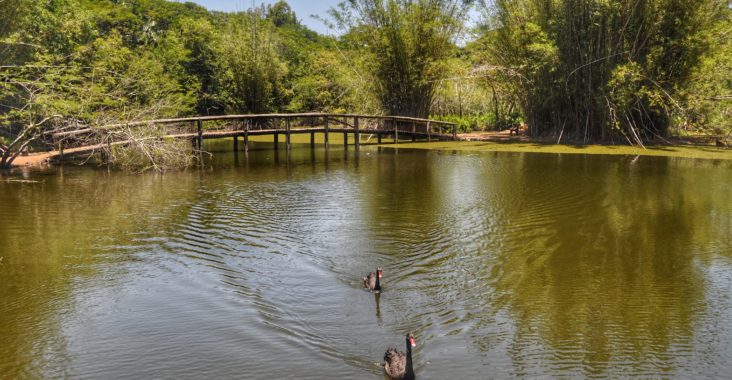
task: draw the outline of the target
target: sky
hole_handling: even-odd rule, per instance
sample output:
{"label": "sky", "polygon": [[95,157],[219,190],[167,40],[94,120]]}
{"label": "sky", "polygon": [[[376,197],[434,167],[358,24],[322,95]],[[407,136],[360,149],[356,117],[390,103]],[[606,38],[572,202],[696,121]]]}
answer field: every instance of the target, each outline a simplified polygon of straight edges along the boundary
{"label": "sky", "polygon": [[[286,0],[291,7],[300,21],[311,29],[322,34],[336,34],[336,31],[329,31],[323,23],[310,17],[314,14],[322,16],[326,16],[326,11],[337,4],[342,0]],[[253,4],[257,6],[261,4],[273,4],[277,0],[188,0],[201,5],[211,10],[226,11],[243,11],[251,8]],[[176,0],[182,2],[187,0]]]}

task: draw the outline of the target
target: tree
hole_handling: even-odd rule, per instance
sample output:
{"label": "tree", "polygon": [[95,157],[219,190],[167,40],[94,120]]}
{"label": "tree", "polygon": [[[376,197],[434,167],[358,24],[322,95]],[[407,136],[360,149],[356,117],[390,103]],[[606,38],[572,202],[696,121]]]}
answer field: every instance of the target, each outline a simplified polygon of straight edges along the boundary
{"label": "tree", "polygon": [[360,37],[359,42],[363,48],[369,51],[374,62],[372,69],[377,82],[377,91],[384,109],[394,115],[425,117],[429,116],[437,81],[444,76],[444,60],[452,54],[456,37],[463,27],[462,19],[468,9],[469,1],[427,0],[351,0],[340,3],[339,8],[331,10],[331,15],[337,24]]}
{"label": "tree", "polygon": [[9,59],[14,52],[14,43],[6,38],[13,33],[17,27],[18,13],[22,8],[20,6],[20,0],[0,0],[0,64],[6,64],[11,60]]}
{"label": "tree", "polygon": [[219,114],[224,112],[222,103],[219,98],[218,93],[217,71],[218,67],[216,42],[218,38],[217,30],[210,20],[203,18],[196,19],[185,17],[180,21],[179,38],[188,52],[181,63],[186,72],[182,79],[196,89],[196,114],[203,115]]}
{"label": "tree", "polygon": [[513,110],[508,103],[500,82],[487,75],[483,67],[474,65],[469,59],[469,51],[465,50],[460,57],[452,58],[447,61],[447,74],[445,79],[439,81],[435,93],[432,109],[432,114],[442,120],[457,122],[459,130],[465,131],[490,128],[501,129],[514,120],[509,120]]}
{"label": "tree", "polygon": [[636,144],[666,135],[675,117],[685,114],[680,102],[680,90],[686,87],[692,74],[710,45],[702,36],[715,24],[727,2],[720,0],[673,1],[669,0],[628,1],[616,0],[496,0],[488,10],[489,16],[483,37],[486,63],[501,67],[513,85],[529,123],[531,135],[563,134],[584,141],[620,138]]}
{"label": "tree", "polygon": [[36,11],[42,10],[38,2],[32,1],[0,0],[0,101],[0,168],[9,167],[18,156],[23,152],[47,130],[54,128],[62,117],[50,110],[44,103],[46,99],[45,91],[48,87],[47,80],[36,67],[26,65],[30,58],[41,46],[35,44],[34,36],[26,36],[22,32],[28,24],[28,18]]}
{"label": "tree", "polygon": [[267,6],[267,19],[271,21],[276,27],[281,27],[287,25],[300,25],[295,13],[292,10],[288,3],[283,0],[279,0],[278,2],[272,5]]}
{"label": "tree", "polygon": [[216,51],[218,59],[218,72],[217,77],[220,101],[225,111],[235,113],[263,113],[277,109],[283,103],[284,91],[282,80],[287,71],[287,66],[280,58],[278,52],[279,42],[273,26],[264,16],[264,8],[259,8],[231,16],[226,23],[221,37],[218,42],[220,47]]}
{"label": "tree", "polygon": [[701,63],[692,75],[689,86],[683,89],[688,113],[688,123],[682,125],[686,130],[691,128],[716,135],[721,140],[726,140],[729,145],[732,134],[732,74],[732,21],[732,4],[724,10],[716,25],[705,37],[711,47],[709,52],[702,57]]}
{"label": "tree", "polygon": [[0,130],[5,139],[0,148],[0,166],[8,167],[23,150],[38,143],[41,138],[59,130],[90,128],[94,131],[88,138],[91,145],[109,138],[103,125],[151,118],[183,115],[189,112],[193,99],[173,75],[182,73],[178,62],[185,53],[175,53],[177,44],[166,45],[165,54],[155,50],[156,46],[142,47],[124,40],[119,32],[113,30],[103,37],[97,35],[94,20],[98,15],[74,2],[51,2],[29,1],[23,3],[14,24],[19,32],[13,35],[14,59],[0,67]]}

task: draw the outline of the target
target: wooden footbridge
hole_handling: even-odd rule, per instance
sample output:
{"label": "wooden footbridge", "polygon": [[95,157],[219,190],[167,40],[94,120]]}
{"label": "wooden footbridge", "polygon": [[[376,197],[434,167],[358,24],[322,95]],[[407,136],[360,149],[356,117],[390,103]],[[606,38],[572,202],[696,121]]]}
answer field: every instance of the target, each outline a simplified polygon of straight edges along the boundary
{"label": "wooden footbridge", "polygon": [[[70,155],[92,154],[112,145],[123,145],[131,143],[136,129],[148,128],[144,138],[171,139],[189,139],[197,151],[203,151],[203,139],[233,138],[234,149],[239,150],[239,140],[243,139],[244,150],[249,151],[251,136],[271,135],[274,149],[278,149],[280,144],[280,135],[284,135],[285,145],[288,151],[291,147],[291,136],[295,134],[310,134],[310,147],[315,148],[315,134],[323,134],[325,148],[329,147],[331,134],[343,134],[343,146],[349,146],[349,135],[353,136],[353,144],[358,150],[365,135],[368,142],[375,136],[377,144],[381,144],[384,137],[389,138],[393,144],[406,141],[457,140],[457,127],[455,123],[417,118],[393,116],[379,116],[348,114],[302,113],[292,114],[231,115],[154,120],[111,125],[95,128],[85,128],[59,132],[51,134],[55,151],[47,153],[49,159],[60,158]],[[89,141],[96,141],[96,144],[89,145]],[[96,134],[97,138],[89,138]],[[99,138],[99,133],[105,136]]]}

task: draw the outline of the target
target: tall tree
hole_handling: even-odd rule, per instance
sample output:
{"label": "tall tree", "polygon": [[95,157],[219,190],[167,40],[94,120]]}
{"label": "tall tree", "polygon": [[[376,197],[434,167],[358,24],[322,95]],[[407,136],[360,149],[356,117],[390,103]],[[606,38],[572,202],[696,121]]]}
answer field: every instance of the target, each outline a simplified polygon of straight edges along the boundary
{"label": "tall tree", "polygon": [[43,136],[60,129],[91,128],[96,131],[90,139],[90,144],[98,143],[105,135],[103,128],[95,128],[106,124],[185,114],[189,111],[193,102],[191,94],[183,88],[175,75],[182,72],[180,61],[186,54],[177,50],[181,45],[168,42],[162,34],[156,38],[162,43],[142,42],[141,38],[124,38],[115,27],[101,37],[98,32],[99,24],[103,24],[93,6],[107,6],[104,2],[88,4],[75,1],[43,1],[29,0],[18,3],[20,7],[13,22],[19,32],[5,36],[13,48],[15,59],[3,63],[0,67],[0,138],[0,167],[9,166],[23,150],[33,145]]}
{"label": "tall tree", "polygon": [[455,41],[463,27],[463,18],[468,12],[470,1],[450,0],[350,0],[341,3],[329,12],[339,26],[361,36],[361,44],[372,54],[374,75],[378,82],[377,91],[384,109],[394,115],[425,117],[429,115],[437,81],[443,77],[445,60],[453,53]]}
{"label": "tall tree", "polygon": [[489,28],[484,36],[487,62],[506,68],[507,78],[514,83],[533,135],[560,133],[585,141],[620,137],[637,144],[656,137],[664,136],[675,117],[682,114],[678,90],[686,86],[691,75],[708,49],[709,42],[702,37],[714,24],[727,4],[727,0],[648,0],[636,1],[614,0],[495,0],[489,10]]}
{"label": "tall tree", "polygon": [[704,37],[710,42],[711,50],[703,56],[701,64],[692,76],[690,86],[684,89],[689,118],[682,126],[685,129],[699,130],[716,135],[721,140],[730,145],[732,136],[732,73],[732,32],[732,2],[729,7],[723,10],[723,16],[719,20],[716,26]]}
{"label": "tall tree", "polygon": [[282,104],[284,87],[282,80],[287,71],[287,66],[281,59],[278,51],[279,43],[273,24],[265,16],[265,8],[257,8],[239,14],[231,15],[225,25],[217,52],[219,65],[218,80],[221,101],[226,112],[240,113],[244,112],[259,113],[268,112],[276,109]]}

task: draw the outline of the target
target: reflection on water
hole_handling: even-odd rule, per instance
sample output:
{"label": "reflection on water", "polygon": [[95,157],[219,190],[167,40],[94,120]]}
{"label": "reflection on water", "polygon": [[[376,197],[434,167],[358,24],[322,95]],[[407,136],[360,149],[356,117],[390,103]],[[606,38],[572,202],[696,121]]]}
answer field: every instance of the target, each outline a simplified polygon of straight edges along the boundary
{"label": "reflection on water", "polygon": [[[28,175],[39,183],[0,183],[0,280],[0,372],[10,377],[173,378],[229,377],[262,378],[381,378],[378,362],[388,346],[402,346],[404,333],[412,330],[420,343],[415,350],[415,367],[419,378],[582,377],[723,377],[732,370],[732,192],[732,167],[727,163],[664,158],[542,155],[501,153],[471,154],[366,148],[359,151],[338,149],[254,150],[235,154],[217,153],[204,169],[161,175],[131,175],[86,168],[66,167]],[[384,266],[383,295],[362,290],[361,277],[376,266]]]}

